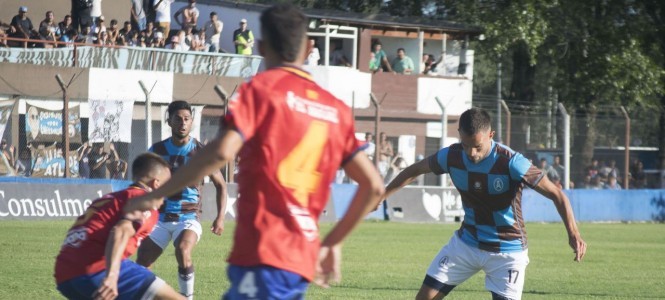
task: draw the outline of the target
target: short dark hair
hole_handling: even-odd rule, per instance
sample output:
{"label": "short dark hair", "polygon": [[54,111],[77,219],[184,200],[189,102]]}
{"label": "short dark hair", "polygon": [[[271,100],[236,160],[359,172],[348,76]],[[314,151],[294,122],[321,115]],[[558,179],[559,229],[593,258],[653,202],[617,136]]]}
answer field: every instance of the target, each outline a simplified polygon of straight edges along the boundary
{"label": "short dark hair", "polygon": [[133,161],[132,168],[133,179],[138,180],[142,178],[150,177],[154,177],[156,172],[160,171],[162,168],[169,169],[169,165],[163,158],[156,154],[151,152],[146,152],[141,154]]}
{"label": "short dark hair", "polygon": [[291,4],[277,4],[265,10],[260,17],[262,33],[262,37],[283,61],[288,62],[294,62],[298,58],[302,45],[307,33],[308,19],[299,8]]}
{"label": "short dark hair", "polygon": [[397,52],[402,51],[406,53],[405,49],[403,48],[399,48],[398,47]]}
{"label": "short dark hair", "polygon": [[480,108],[471,108],[463,113],[460,117],[459,122],[459,130],[468,135],[474,135],[480,132],[483,132],[491,129],[491,120],[490,116],[487,111]]}
{"label": "short dark hair", "polygon": [[170,103],[167,110],[169,120],[177,111],[182,110],[187,110],[191,113],[192,113],[192,109],[190,104],[186,101],[178,100],[171,103]]}
{"label": "short dark hair", "polygon": [[210,13],[211,18],[212,16],[216,16],[217,14],[217,13],[213,11],[213,12]]}

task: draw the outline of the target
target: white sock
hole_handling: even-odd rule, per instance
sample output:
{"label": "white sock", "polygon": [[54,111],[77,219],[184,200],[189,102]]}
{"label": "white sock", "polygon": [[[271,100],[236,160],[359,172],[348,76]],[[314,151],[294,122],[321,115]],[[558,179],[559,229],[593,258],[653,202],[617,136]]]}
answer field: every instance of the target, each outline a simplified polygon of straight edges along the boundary
{"label": "white sock", "polygon": [[188,299],[191,300],[193,299],[194,289],[194,273],[193,266],[189,268],[179,268],[178,281],[180,292],[183,295]]}

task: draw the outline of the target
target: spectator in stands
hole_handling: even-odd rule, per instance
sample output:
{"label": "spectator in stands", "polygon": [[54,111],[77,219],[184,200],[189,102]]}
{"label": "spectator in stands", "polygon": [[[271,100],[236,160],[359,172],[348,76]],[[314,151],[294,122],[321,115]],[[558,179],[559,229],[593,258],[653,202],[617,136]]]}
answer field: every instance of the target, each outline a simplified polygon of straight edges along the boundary
{"label": "spectator in stands", "polygon": [[609,175],[607,184],[605,185],[605,189],[616,190],[621,190],[622,188],[620,185],[617,181],[617,177],[613,175]]}
{"label": "spectator in stands", "polygon": [[194,32],[190,47],[192,51],[199,51],[203,52],[203,51],[207,52],[208,48],[206,44],[205,30],[199,30],[195,32]]}
{"label": "spectator in stands", "polygon": [[443,61],[443,54],[438,58],[440,59],[435,59],[435,56],[430,54],[426,54],[427,57],[423,64],[421,64],[421,73],[425,75],[438,75],[440,63]]}
{"label": "spectator in stands", "polygon": [[[31,21],[27,16],[28,8],[25,6],[20,6],[19,9],[18,15],[13,17],[10,26],[10,37],[18,38],[29,39],[38,35],[38,34],[35,30]],[[22,45],[22,47],[27,48],[29,43],[26,41],[24,42],[19,42],[19,45]]]}
{"label": "spectator in stands", "polygon": [[91,13],[92,12],[93,0],[72,0],[71,13],[74,28],[82,33],[84,27],[93,25]]}
{"label": "spectator in stands", "polygon": [[369,71],[373,73],[375,73],[379,71],[380,70],[380,66],[379,62],[376,58],[376,56],[374,52],[370,52],[369,65]]}
{"label": "spectator in stands", "polygon": [[332,53],[330,55],[330,65],[337,66],[342,66],[351,67],[351,64],[345,55],[343,49],[343,45],[342,41],[337,40],[334,44],[334,49]]}
{"label": "spectator in stands", "polygon": [[77,42],[81,43],[90,44],[94,44],[95,42],[95,38],[90,26],[85,26],[84,28],[83,26],[83,31],[78,36]]}
{"label": "spectator in stands", "polygon": [[564,166],[560,163],[561,157],[558,155],[557,155],[553,157],[553,162],[552,167],[557,173],[560,179],[563,179],[565,175],[565,170]]}
{"label": "spectator in stands", "polygon": [[387,136],[385,132],[380,133],[379,155],[379,159],[378,166],[379,172],[384,179],[387,174],[391,162],[394,154],[392,143],[388,141]]}
{"label": "spectator in stands", "polygon": [[119,44],[127,46],[132,46],[134,45],[130,42],[132,41],[132,36],[133,32],[131,22],[127,21],[125,21],[122,29],[120,29],[119,34],[119,38],[122,39],[122,43],[117,43]]}
{"label": "spectator in stands", "polygon": [[106,166],[109,172],[109,178],[112,179],[122,180],[126,179],[127,166],[127,162],[121,159],[120,158],[115,147],[113,143],[109,144],[110,153],[110,157],[108,162]]}
{"label": "spectator in stands", "polygon": [[164,48],[165,46],[165,41],[163,35],[163,33],[159,31],[158,31],[154,33],[154,37],[152,40],[151,47],[156,48]]}
{"label": "spectator in stands", "polygon": [[375,60],[377,61],[378,67],[377,71],[384,71],[391,72],[393,71],[389,62],[388,61],[387,56],[385,52],[382,48],[382,46],[381,42],[377,40],[374,44],[373,47],[373,52],[375,56]]}
{"label": "spectator in stands", "polygon": [[131,0],[130,17],[131,22],[133,27],[140,31],[146,30],[146,15],[143,4],[143,0]]}
{"label": "spectator in stands", "polygon": [[155,10],[156,15],[155,16],[155,20],[158,24],[164,34],[164,39],[168,39],[170,37],[171,9],[171,4],[176,0],[153,0],[154,5],[153,6]]}
{"label": "spectator in stands", "polygon": [[90,153],[88,158],[89,160],[90,174],[90,178],[99,179],[106,179],[106,165],[108,161],[111,156],[111,154],[104,152],[103,144],[95,144],[92,151]]}
{"label": "spectator in stands", "polygon": [[600,169],[600,173],[604,176],[606,177],[613,176],[618,179],[619,177],[620,179],[620,172],[618,168],[616,166],[616,160],[612,159],[611,159],[608,164],[604,166]]}
{"label": "spectator in stands", "polygon": [[414,64],[412,59],[406,55],[404,48],[399,48],[397,51],[397,57],[393,60],[392,64],[392,68],[395,73],[402,74],[411,74],[414,69]]}
{"label": "spectator in stands", "polygon": [[605,189],[605,184],[602,182],[601,177],[597,175],[591,178],[591,183],[589,187],[591,189],[597,190],[601,189]]}
{"label": "spectator in stands", "polygon": [[385,178],[384,179],[384,183],[387,184],[394,178],[402,171],[408,166],[406,162],[402,157],[401,154],[397,154],[392,160],[390,164],[390,166]]}
{"label": "spectator in stands", "polygon": [[585,169],[585,173],[590,176],[593,177],[597,176],[600,168],[598,164],[598,159],[594,158],[593,157],[591,165],[586,167]]}
{"label": "spectator in stands", "polygon": [[216,12],[210,12],[210,20],[205,24],[203,29],[206,37],[206,42],[209,46],[209,52],[219,52],[220,48],[220,39],[223,28],[223,22],[219,20]]}
{"label": "spectator in stands", "polygon": [[318,48],[316,45],[316,41],[314,38],[310,38],[309,41],[309,46],[310,48],[307,59],[306,58],[305,64],[311,66],[317,66],[319,63],[320,57],[320,53]]}
{"label": "spectator in stands", "polygon": [[646,174],[644,171],[643,164],[642,162],[638,160],[635,164],[633,173],[631,173],[631,178],[630,183],[631,189],[642,189],[647,187],[647,179]]}
{"label": "spectator in stands", "polygon": [[28,145],[19,152],[18,159],[16,163],[16,168],[17,174],[27,177],[31,176],[32,166],[32,160],[33,156],[32,149],[32,144],[28,142]]}
{"label": "spectator in stands", "polygon": [[69,31],[74,29],[74,28],[71,15],[66,15],[63,20],[59,24],[58,22],[59,31],[61,35],[61,36],[66,34]]}
{"label": "spectator in stands", "polygon": [[79,178],[90,178],[90,170],[89,159],[90,153],[92,149],[89,147],[88,142],[84,142],[82,146],[77,149],[77,159],[79,166]]}
{"label": "spectator in stands", "polygon": [[185,34],[185,38],[184,40],[185,44],[189,47],[189,50],[193,49],[192,44],[195,38],[194,28],[192,27],[188,27],[184,30]]}
{"label": "spectator in stands", "polygon": [[[0,150],[4,161],[5,159],[9,167],[13,170],[15,170],[16,166],[17,155],[15,147],[13,145],[9,145],[6,139],[2,139],[0,142]],[[0,163],[4,163],[5,162],[0,162]]]}
{"label": "spectator in stands", "polygon": [[7,38],[8,36],[4,28],[0,27],[0,47],[4,47],[5,48],[9,47]]}
{"label": "spectator in stands", "polygon": [[72,43],[76,42],[78,37],[78,32],[74,29],[72,28],[64,33],[61,37],[60,41],[67,43],[67,45],[62,45],[60,46],[67,47],[73,47]]}
{"label": "spectator in stands", "polygon": [[[146,41],[148,44],[152,44],[155,37],[156,29],[155,31],[154,23],[146,23],[146,27],[145,28],[142,32],[142,34],[146,37]],[[163,39],[163,34],[162,37]]]}
{"label": "spectator in stands", "polygon": [[252,31],[248,29],[247,24],[247,20],[243,18],[240,22],[240,28],[236,29],[233,34],[233,40],[236,47],[236,54],[252,55],[252,50],[254,43],[254,37]]}
{"label": "spectator in stands", "polygon": [[60,37],[59,28],[55,21],[53,11],[47,11],[45,15],[45,19],[40,22],[39,31],[41,38],[47,41],[51,41],[53,42],[58,41]]}
{"label": "spectator in stands", "polygon": [[107,30],[107,28],[105,22],[105,17],[103,16],[98,16],[95,21],[91,27],[91,32],[96,36],[98,36],[100,32],[103,32]]}
{"label": "spectator in stands", "polygon": [[190,44],[188,44],[187,32],[183,30],[179,30],[177,34],[178,40],[178,47],[173,50],[182,51],[189,51],[190,49]]}
{"label": "spectator in stands", "polygon": [[185,30],[189,27],[193,28],[197,28],[198,18],[200,13],[196,5],[196,0],[189,0],[188,5],[182,8],[175,13],[174,16],[175,21],[181,26],[181,30]]}
{"label": "spectator in stands", "polygon": [[366,132],[365,137],[365,141],[368,147],[364,150],[370,160],[373,160],[375,154],[376,148],[376,146],[374,142],[374,137],[372,133],[370,132]]}
{"label": "spectator in stands", "polygon": [[554,168],[548,164],[547,160],[545,158],[541,158],[539,164],[539,169],[549,177],[547,178],[551,180],[555,178],[560,178],[558,174]]}
{"label": "spectator in stands", "polygon": [[103,31],[99,33],[97,37],[97,44],[103,46],[112,46],[113,44],[112,40],[110,39],[107,31]]}
{"label": "spectator in stands", "polygon": [[576,186],[581,189],[590,189],[592,184],[591,185],[592,178],[590,175],[586,174],[583,178],[583,180]]}
{"label": "spectator in stands", "polygon": [[102,15],[102,0],[92,0],[92,4],[91,11],[90,15],[92,20],[92,22],[94,25],[97,21]]}
{"label": "spectator in stands", "polygon": [[110,23],[110,27],[108,28],[107,29],[108,37],[111,42],[113,45],[118,44],[118,41],[120,37],[120,29],[118,25],[118,21],[116,19],[112,19]]}

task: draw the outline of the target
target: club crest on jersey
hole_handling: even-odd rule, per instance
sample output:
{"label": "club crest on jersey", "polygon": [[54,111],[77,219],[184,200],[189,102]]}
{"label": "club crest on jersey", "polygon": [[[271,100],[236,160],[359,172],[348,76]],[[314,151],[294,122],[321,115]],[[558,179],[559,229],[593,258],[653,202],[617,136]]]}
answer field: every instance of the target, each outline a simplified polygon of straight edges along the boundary
{"label": "club crest on jersey", "polygon": [[496,178],[493,183],[493,186],[495,191],[500,192],[504,191],[505,184],[504,184],[503,180],[500,179],[502,178]]}
{"label": "club crest on jersey", "polygon": [[87,232],[86,228],[82,227],[82,228],[73,229],[69,231],[63,243],[62,247],[69,247],[78,248],[81,244],[83,242],[87,239]]}

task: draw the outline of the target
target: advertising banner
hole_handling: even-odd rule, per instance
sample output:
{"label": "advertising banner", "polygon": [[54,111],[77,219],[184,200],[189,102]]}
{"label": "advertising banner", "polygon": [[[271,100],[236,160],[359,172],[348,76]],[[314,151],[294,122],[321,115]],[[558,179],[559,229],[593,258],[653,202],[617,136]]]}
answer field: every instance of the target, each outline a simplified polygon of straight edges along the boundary
{"label": "advertising banner", "polygon": [[[62,142],[62,110],[53,110],[26,103],[26,112],[25,116],[26,120],[25,124],[26,138],[28,142]],[[82,143],[80,115],[80,106],[76,105],[69,108],[68,129],[69,138],[71,143]]]}

